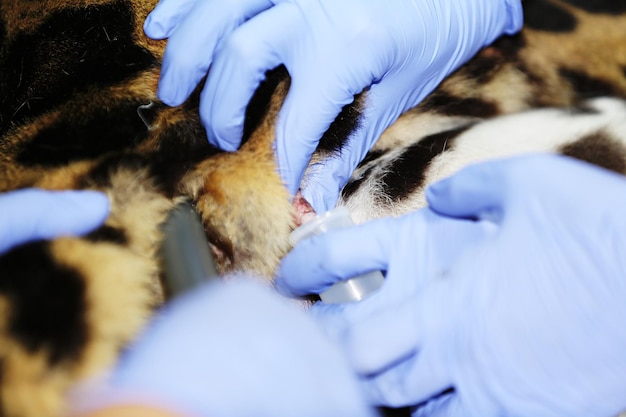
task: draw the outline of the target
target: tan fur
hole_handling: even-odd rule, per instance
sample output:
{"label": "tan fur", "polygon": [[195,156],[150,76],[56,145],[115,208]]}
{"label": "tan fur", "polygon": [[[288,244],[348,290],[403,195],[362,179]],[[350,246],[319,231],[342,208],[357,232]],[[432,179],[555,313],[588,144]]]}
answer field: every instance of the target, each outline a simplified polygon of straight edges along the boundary
{"label": "tan fur", "polygon": [[[54,242],[52,249],[59,263],[76,269],[86,278],[88,310],[86,319],[90,328],[89,340],[82,353],[81,357],[72,362],[65,362],[51,369],[46,351],[28,352],[18,343],[13,342],[5,337],[0,345],[0,354],[3,358],[3,375],[10,383],[1,385],[0,392],[4,412],[8,415],[38,416],[61,415],[64,409],[63,399],[66,391],[78,379],[92,375],[104,367],[112,365],[120,351],[139,330],[148,318],[154,305],[154,300],[151,294],[152,278],[156,272],[154,263],[146,258],[109,244],[95,244],[72,238],[62,238]],[[9,310],[6,300],[0,298],[0,305],[5,312]]]}
{"label": "tan fur", "polygon": [[220,253],[220,269],[224,272],[231,270],[253,271],[270,279],[281,257],[289,250],[288,235],[293,228],[293,208],[289,202],[289,196],[277,172],[273,149],[274,133],[274,122],[288,88],[288,83],[282,83],[273,97],[271,106],[261,125],[237,153],[222,154],[199,165],[195,171],[183,179],[183,190],[188,194],[192,195],[205,224],[221,236],[228,237],[228,241],[223,243],[232,251],[228,254]]}
{"label": "tan fur", "polygon": [[[157,250],[162,239],[161,226],[171,208],[182,200],[191,198],[202,218],[221,272],[246,271],[271,279],[281,257],[289,250],[288,235],[295,225],[290,198],[278,175],[273,149],[274,123],[290,84],[285,79],[275,91],[263,120],[240,150],[234,153],[219,152],[209,146],[197,113],[198,99],[197,90],[183,107],[167,108],[156,99],[156,90],[165,42],[146,39],[141,26],[157,0],[9,0],[0,2],[0,12],[7,33],[0,41],[9,44],[20,36],[36,33],[52,14],[68,9],[85,10],[92,5],[127,7],[132,13],[131,44],[152,56],[154,62],[114,81],[91,84],[38,113],[29,111],[40,100],[31,90],[43,95],[67,76],[55,62],[73,49],[71,42],[57,45],[59,49],[39,51],[47,85],[25,85],[26,78],[17,77],[12,85],[4,85],[0,75],[0,88],[26,90],[15,105],[0,115],[0,122],[8,126],[0,137],[0,191],[35,186],[52,190],[86,188],[105,191],[111,199],[111,214],[105,226],[124,232],[126,242],[118,243],[98,240],[61,238],[52,243],[54,262],[77,270],[87,286],[85,317],[89,324],[90,338],[77,356],[53,368],[46,360],[47,351],[31,353],[7,332],[13,305],[0,293],[0,360],[3,364],[0,382],[0,414],[11,416],[51,417],[63,414],[63,393],[76,381],[110,367],[122,347],[137,334],[153,308],[164,301]],[[482,50],[476,58],[489,61],[487,81],[481,80],[466,66],[445,80],[433,95],[404,115],[384,133],[376,145],[377,150],[394,149],[414,138],[417,132],[423,136],[491,116],[478,116],[470,112],[452,115],[434,106],[431,97],[441,94],[494,104],[494,116],[538,107],[575,105],[581,97],[558,70],[566,68],[606,82],[618,96],[626,96],[626,17],[588,14],[554,0],[576,14],[581,25],[572,33],[545,32],[527,28],[523,34],[525,45],[512,57],[496,45]],[[125,112],[118,122],[137,121],[136,106],[153,102],[155,107],[147,112],[150,125],[129,131],[119,147],[94,156],[78,157],[60,166],[48,166],[45,160],[24,162],[22,154],[48,127],[82,122],[104,110]],[[100,32],[106,42],[116,42],[108,22],[87,29]],[[19,68],[0,68],[1,74],[19,73]],[[142,157],[134,164],[126,164],[123,158]],[[318,153],[316,161],[327,157]]]}

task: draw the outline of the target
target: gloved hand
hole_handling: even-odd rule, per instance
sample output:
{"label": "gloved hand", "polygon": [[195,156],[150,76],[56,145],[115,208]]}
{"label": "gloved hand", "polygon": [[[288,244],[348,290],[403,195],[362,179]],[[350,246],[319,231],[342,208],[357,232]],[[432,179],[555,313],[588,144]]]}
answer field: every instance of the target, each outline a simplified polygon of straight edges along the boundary
{"label": "gloved hand", "polygon": [[251,0],[224,2],[217,0],[162,0],[145,22],[146,35],[155,39],[168,38],[158,93],[161,100],[171,105],[178,105],[186,99],[211,66],[211,70],[201,96],[200,113],[211,143],[228,150],[235,150],[240,144],[245,109],[254,91],[268,70],[284,64],[292,78],[291,89],[278,119],[276,150],[280,173],[292,195],[297,191],[304,171],[319,140],[344,105],[353,101],[353,96],[371,85],[367,101],[367,109],[358,129],[341,155],[308,178],[302,193],[319,213],[335,206],[339,191],[380,134],[403,112],[419,103],[442,79],[501,34],[517,32],[522,24],[521,0],[402,0],[391,3],[379,0]]}
{"label": "gloved hand", "polygon": [[256,283],[235,280],[210,284],[182,296],[165,308],[139,340],[131,347],[110,379],[109,393],[102,389],[75,391],[72,402],[76,412],[82,413],[117,405],[139,405],[173,411],[183,415],[214,417],[241,416],[275,417],[280,416],[327,416],[366,417],[375,415],[365,402],[354,374],[339,351],[310,317],[283,298]]}
{"label": "gloved hand", "polygon": [[[316,235],[302,241],[282,262],[274,285],[284,296],[300,296],[323,292],[336,282],[372,271],[385,271],[387,279],[376,299],[393,303],[390,298],[403,298],[409,287],[416,292],[426,281],[420,277],[438,277],[445,276],[450,265],[463,250],[481,240],[486,232],[471,222],[442,216],[426,208],[398,218],[383,218],[353,227],[333,230],[327,235]],[[406,276],[417,277],[412,280],[401,280],[402,288],[396,288],[394,276]],[[372,309],[373,303],[358,303]]]}
{"label": "gloved hand", "polygon": [[16,246],[32,240],[49,239],[62,235],[83,235],[103,223],[109,213],[109,204],[105,195],[99,192],[87,191],[48,191],[37,189],[23,189],[23,190],[8,192],[0,194],[0,212],[2,216],[0,223],[0,254]]}
{"label": "gloved hand", "polygon": [[[302,273],[324,261],[327,265],[316,281],[326,282],[358,273],[375,255],[379,267],[388,271],[382,290],[361,302],[339,306],[315,305],[314,312],[343,346],[355,369],[363,375],[369,398],[376,403],[391,405],[415,405],[431,400],[414,411],[415,416],[588,416],[610,416],[626,409],[623,388],[626,384],[626,302],[626,263],[623,256],[626,245],[626,180],[621,176],[563,157],[540,155],[474,165],[426,190],[431,209],[443,216],[466,221],[473,239],[451,259],[443,276],[420,270],[422,242],[429,234],[406,228],[417,249],[412,256],[395,257],[388,245],[403,228],[386,231],[372,226],[372,236],[363,241],[365,230],[354,229],[352,241],[345,231],[330,232],[296,248],[284,261],[283,274]],[[344,234],[345,249],[323,259],[339,234]],[[374,250],[360,249],[378,244]],[[307,251],[306,263],[300,252]]]}

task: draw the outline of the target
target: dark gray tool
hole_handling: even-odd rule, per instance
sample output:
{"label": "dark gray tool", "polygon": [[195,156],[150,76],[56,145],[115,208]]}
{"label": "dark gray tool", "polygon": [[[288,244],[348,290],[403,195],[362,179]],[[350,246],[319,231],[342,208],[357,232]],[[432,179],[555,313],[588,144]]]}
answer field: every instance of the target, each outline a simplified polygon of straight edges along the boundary
{"label": "dark gray tool", "polygon": [[214,260],[209,247],[201,220],[190,202],[186,201],[176,206],[170,213],[163,227],[164,237],[160,250],[160,256],[162,264],[167,295],[173,297],[192,288],[201,283],[219,277]]}

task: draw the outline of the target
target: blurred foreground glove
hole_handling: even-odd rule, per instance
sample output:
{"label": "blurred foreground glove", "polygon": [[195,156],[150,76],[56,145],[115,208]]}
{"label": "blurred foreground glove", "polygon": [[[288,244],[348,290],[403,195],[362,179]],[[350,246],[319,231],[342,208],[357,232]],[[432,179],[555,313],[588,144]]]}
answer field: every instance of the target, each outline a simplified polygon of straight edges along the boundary
{"label": "blurred foreground glove", "polygon": [[355,376],[338,349],[308,315],[258,283],[241,281],[209,284],[176,300],[163,311],[129,351],[111,378],[109,391],[75,392],[74,408],[82,412],[119,405],[142,405],[176,412],[183,415],[212,417],[245,416],[271,417],[282,416],[327,416],[366,417],[376,415],[366,405]]}
{"label": "blurred foreground glove", "polygon": [[[385,237],[385,231],[372,226],[372,236],[364,244],[380,241],[380,267],[387,270],[387,280],[379,292],[362,302],[335,307],[318,303],[313,311],[343,345],[354,367],[361,373],[371,402],[390,405],[416,405],[432,399],[414,410],[414,416],[537,416],[614,416],[626,408],[623,392],[626,381],[626,257],[626,180],[616,174],[563,157],[541,155],[486,163],[470,167],[428,189],[427,194],[431,209],[443,216],[467,221],[474,242],[456,253],[443,276],[418,274],[421,252],[399,259],[382,246],[399,237]],[[297,267],[302,271],[328,261],[327,271],[339,271],[337,275],[318,276],[319,283],[356,274],[374,251],[358,251],[348,256],[337,254],[329,260],[319,258],[327,253],[320,247],[333,244],[335,232],[329,232],[307,247],[300,245],[288,256],[283,267],[292,275],[297,270],[290,257],[304,261],[299,252],[306,248],[308,261]],[[349,248],[363,247],[363,232],[355,232]],[[416,248],[420,248],[422,235],[407,227],[406,234],[411,234]]]}
{"label": "blurred foreground glove", "polygon": [[23,189],[23,190],[8,192],[0,194],[0,213],[2,217],[0,221],[0,254],[14,247],[32,240],[49,239],[63,235],[83,235],[103,223],[109,213],[109,205],[106,196],[102,193],[90,191],[48,191],[37,189]]}
{"label": "blurred foreground glove", "polygon": [[382,0],[245,0],[224,2],[216,0],[162,0],[145,22],[146,35],[155,38],[169,38],[165,54],[158,94],[161,100],[171,105],[181,105],[212,66],[201,97],[200,114],[211,142],[227,150],[237,150],[241,140],[245,109],[253,93],[268,70],[284,64],[292,78],[290,91],[278,120],[276,150],[280,173],[292,195],[297,191],[304,171],[320,138],[345,105],[352,102],[354,95],[370,86],[365,113],[358,129],[339,157],[315,172],[306,182],[303,194],[319,213],[334,206],[339,192],[354,169],[381,134],[401,113],[417,104],[449,74],[483,47],[504,33],[510,34],[519,30],[522,24],[521,0],[401,0],[390,3]]}

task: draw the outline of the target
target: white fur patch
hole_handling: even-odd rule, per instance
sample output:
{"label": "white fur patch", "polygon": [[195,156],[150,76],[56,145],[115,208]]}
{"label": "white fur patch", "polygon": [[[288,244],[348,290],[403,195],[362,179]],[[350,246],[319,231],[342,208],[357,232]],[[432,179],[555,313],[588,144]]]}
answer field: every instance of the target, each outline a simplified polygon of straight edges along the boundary
{"label": "white fur patch", "polygon": [[[361,178],[356,190],[345,199],[340,199],[339,205],[348,206],[356,223],[386,216],[397,216],[425,206],[426,202],[423,191],[427,185],[453,174],[463,167],[477,162],[520,154],[538,152],[558,152],[562,147],[594,133],[603,132],[614,138],[626,147],[626,101],[614,98],[597,98],[584,103],[586,111],[553,108],[534,110],[521,113],[503,116],[475,124],[456,138],[449,148],[433,158],[424,173],[425,183],[409,195],[396,201],[385,193],[386,184],[380,181],[385,171],[389,170],[408,146],[415,144],[421,140],[428,134],[433,134],[432,130],[425,134],[410,124],[410,118],[402,119],[397,122],[407,124],[394,128],[402,132],[402,146],[388,150],[373,163],[358,168],[353,176],[351,181]],[[442,131],[459,127],[459,118],[451,118],[448,126],[439,122]],[[413,129],[413,141],[407,132]]]}

